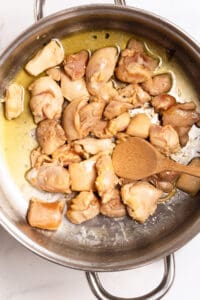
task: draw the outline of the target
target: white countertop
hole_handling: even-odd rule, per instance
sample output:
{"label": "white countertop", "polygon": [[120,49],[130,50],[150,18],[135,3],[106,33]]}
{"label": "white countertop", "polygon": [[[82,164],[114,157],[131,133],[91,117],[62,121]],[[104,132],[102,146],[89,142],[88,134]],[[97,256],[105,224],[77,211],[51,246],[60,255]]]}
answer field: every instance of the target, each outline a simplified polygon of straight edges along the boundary
{"label": "white countertop", "polygon": [[[19,244],[19,243],[0,227],[0,300],[41,300],[45,299],[52,300],[93,300],[95,299],[88,286],[84,273],[59,266],[44,260],[29,251]],[[200,236],[198,236],[176,253],[176,275],[174,283],[171,289],[163,299],[166,300],[196,300],[200,299],[199,279],[200,277]],[[127,297],[139,296],[149,291],[157,285],[161,278],[163,269],[161,260],[148,266],[133,270],[113,273],[103,273],[100,276],[104,285],[109,291],[118,296]],[[137,0],[133,1],[127,1],[129,5],[138,7],[155,12],[175,23],[200,42],[200,2],[196,0],[186,0],[179,1],[169,0]],[[11,0],[1,1],[0,20],[0,51],[2,51],[19,33],[33,23],[33,1],[21,0],[15,1]],[[87,0],[64,1],[46,0],[46,13],[51,13],[67,7],[88,3],[112,3],[112,1],[85,1]]]}

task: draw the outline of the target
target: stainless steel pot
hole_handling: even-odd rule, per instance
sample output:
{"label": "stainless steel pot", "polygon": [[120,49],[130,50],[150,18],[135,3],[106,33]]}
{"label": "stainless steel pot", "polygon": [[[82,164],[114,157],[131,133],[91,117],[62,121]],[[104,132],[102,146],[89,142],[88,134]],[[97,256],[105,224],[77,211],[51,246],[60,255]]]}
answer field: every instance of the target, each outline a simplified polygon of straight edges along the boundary
{"label": "stainless steel pot", "polygon": [[[196,235],[200,228],[200,203],[197,197],[192,197],[180,192],[173,200],[173,204],[159,205],[155,219],[148,221],[146,225],[139,225],[127,218],[120,222],[107,219],[101,216],[82,226],[76,226],[64,224],[63,230],[53,234],[31,228],[26,224],[25,211],[20,207],[19,202],[22,198],[21,192],[17,189],[8,173],[4,157],[0,155],[0,224],[22,244],[37,254],[51,261],[64,266],[86,271],[88,281],[93,292],[98,299],[123,299],[111,295],[104,290],[99,280],[96,271],[116,271],[134,268],[151,262],[157,259],[164,258],[165,270],[163,280],[157,288],[147,295],[131,299],[143,300],[148,299],[154,300],[159,299],[169,290],[174,278],[174,258],[172,253],[181,247]],[[149,38],[168,49],[172,49],[174,54],[190,76],[198,92],[200,93],[199,77],[200,63],[200,46],[179,29],[167,21],[159,17],[142,10],[125,7],[125,1],[116,0],[114,5],[90,5],[68,9],[42,19],[44,0],[36,0],[35,14],[38,21],[15,40],[4,52],[0,58],[0,92],[3,93],[6,86],[20,68],[36,50],[53,37],[61,37],[84,30],[97,29],[117,29],[126,31]]]}

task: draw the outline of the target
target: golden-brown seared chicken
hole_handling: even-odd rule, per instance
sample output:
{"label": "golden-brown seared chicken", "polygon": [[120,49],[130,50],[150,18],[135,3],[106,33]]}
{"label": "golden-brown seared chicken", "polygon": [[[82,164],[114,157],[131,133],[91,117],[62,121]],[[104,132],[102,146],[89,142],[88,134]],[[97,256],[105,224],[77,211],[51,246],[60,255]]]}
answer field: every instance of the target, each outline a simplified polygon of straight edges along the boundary
{"label": "golden-brown seared chicken", "polygon": [[88,51],[84,50],[74,54],[68,55],[65,58],[64,63],[64,67],[65,73],[69,76],[71,80],[76,80],[81,78],[85,75],[86,67],[88,61],[89,55]]}
{"label": "golden-brown seared chicken", "polygon": [[116,135],[118,131],[119,132],[124,131],[128,126],[131,118],[129,113],[128,112],[124,112],[126,113],[123,113],[117,117],[109,121],[107,129],[107,131],[113,135]]}
{"label": "golden-brown seared chicken", "polygon": [[171,89],[172,85],[172,79],[171,74],[167,73],[163,73],[165,74],[160,74],[153,77],[142,83],[142,88],[151,95],[154,96],[156,96],[167,92]]}
{"label": "golden-brown seared chicken", "polygon": [[100,205],[98,200],[94,193],[90,191],[84,191],[79,193],[79,195],[74,198],[70,201],[68,203],[68,208],[66,214],[67,218],[73,223],[76,224],[80,224],[91,219],[92,219],[97,216],[100,212]]}
{"label": "golden-brown seared chicken", "polygon": [[142,89],[142,87],[137,84],[130,84],[125,87],[121,89],[118,90],[118,94],[117,97],[113,98],[121,102],[127,102],[133,104],[134,109],[136,107],[142,106],[145,103],[151,100],[151,96],[146,92]]}
{"label": "golden-brown seared chicken", "polygon": [[66,167],[70,164],[73,163],[77,163],[81,161],[81,158],[76,152],[70,144],[66,144],[56,149],[52,154],[52,160],[57,164]]}
{"label": "golden-brown seared chicken", "polygon": [[123,113],[128,111],[129,109],[133,108],[133,105],[130,103],[123,102],[119,101],[111,100],[106,107],[104,111],[104,117],[109,120],[110,120],[118,116]]}
{"label": "golden-brown seared chicken", "polygon": [[102,153],[98,158],[96,164],[97,175],[96,182],[95,182],[98,193],[102,200],[102,203],[106,203],[111,200],[111,194],[115,188],[116,184],[118,183],[118,179],[114,172],[111,156],[110,155],[106,153]]}
{"label": "golden-brown seared chicken", "polygon": [[112,153],[113,149],[115,146],[115,145],[112,141],[112,139],[98,139],[89,137],[89,138],[82,139],[74,142],[74,147],[75,151],[82,153],[92,154],[92,155],[96,154],[100,152],[104,152],[105,151],[109,153]]}
{"label": "golden-brown seared chicken", "polygon": [[122,200],[127,207],[129,215],[135,220],[139,221],[140,223],[144,223],[148,218],[148,217],[154,213],[157,207],[157,203],[163,192],[152,185],[149,183],[140,181],[134,184],[132,183],[124,185],[121,189],[121,192]]}
{"label": "golden-brown seared chicken", "polygon": [[89,159],[82,161],[79,163],[75,163],[69,164],[69,173],[71,181],[71,187],[73,191],[88,191],[95,190],[96,170],[95,166],[96,162],[98,156],[94,156]]}
{"label": "golden-brown seared chicken", "polygon": [[38,75],[44,71],[50,68],[60,64],[64,59],[64,50],[62,45],[60,41],[56,40],[52,40],[52,41],[47,44],[47,45],[37,52],[37,54],[26,64],[25,68],[27,72],[34,76]]}
{"label": "golden-brown seared chicken", "polygon": [[97,121],[95,125],[91,131],[94,136],[98,138],[103,139],[112,138],[113,136],[113,135],[110,131],[109,133],[107,129],[108,123],[109,122],[104,120],[101,120]]}
{"label": "golden-brown seared chicken", "polygon": [[43,76],[45,77],[41,77],[33,82],[29,87],[29,89],[31,92],[30,107],[36,123],[37,123],[45,119],[56,119],[60,118],[62,110],[62,107],[64,99],[61,90],[59,86],[53,79],[48,76]]}
{"label": "golden-brown seared chicken", "polygon": [[176,104],[176,98],[168,94],[161,94],[157,96],[156,96],[152,99],[151,104],[154,108],[155,112],[160,112],[168,110],[171,107]]}
{"label": "golden-brown seared chicken", "polygon": [[60,67],[55,67],[48,69],[46,72],[46,74],[54,80],[56,81],[60,81],[61,79],[61,75],[62,71],[61,71]]}
{"label": "golden-brown seared chicken", "polygon": [[131,120],[126,131],[127,134],[131,136],[135,136],[137,137],[144,138],[146,139],[149,135],[149,130],[151,125],[151,121],[149,117],[145,113],[141,113],[134,116]]}
{"label": "golden-brown seared chicken", "polygon": [[138,41],[134,40],[133,40],[128,43],[128,48],[122,51],[121,54],[119,62],[115,72],[117,78],[122,81],[124,82],[133,83],[139,83],[143,82],[151,78],[153,72],[157,66],[159,62],[155,59],[147,55],[144,50],[143,44]]}
{"label": "golden-brown seared chicken", "polygon": [[173,128],[171,125],[161,126],[153,124],[150,128],[149,135],[151,144],[157,148],[160,152],[168,156],[173,153],[175,153],[179,150],[180,150],[179,138],[177,132]]}
{"label": "golden-brown seared chicken", "polygon": [[14,119],[20,116],[24,109],[24,88],[20,85],[16,83],[12,83],[7,87],[6,91],[5,100],[4,98],[5,104],[5,115],[8,120]]}
{"label": "golden-brown seared chicken", "polygon": [[28,210],[27,215],[27,219],[30,226],[42,229],[51,230],[57,230],[59,227],[62,221],[62,214],[64,206],[64,201],[46,202],[40,200],[33,197],[30,201]]}
{"label": "golden-brown seared chicken", "polygon": [[32,168],[38,168],[42,166],[44,164],[48,163],[52,163],[52,159],[47,155],[42,153],[41,149],[42,148],[38,147],[37,148],[32,150],[31,153],[30,157],[31,165]]}
{"label": "golden-brown seared chicken", "polygon": [[41,190],[54,193],[70,193],[70,181],[69,174],[68,170],[60,166],[55,165],[51,164],[45,164],[37,168],[33,168],[28,171],[26,175],[26,178],[30,183],[32,185],[38,189]]}
{"label": "golden-brown seared chicken", "polygon": [[118,52],[116,47],[106,47],[97,50],[94,52],[89,61],[86,70],[86,78],[87,86],[89,93],[95,97],[95,98],[107,101],[113,97],[116,93],[111,81],[109,81],[112,76],[113,75],[118,56]]}
{"label": "golden-brown seared chicken", "polygon": [[60,125],[56,120],[49,120],[47,119],[42,121],[37,125],[36,132],[37,140],[42,149],[42,153],[48,154],[48,155],[53,153],[57,148],[65,144],[66,140],[65,133],[63,129]]}
{"label": "golden-brown seared chicken", "polygon": [[163,125],[171,125],[177,132],[179,136],[181,146],[185,146],[188,140],[188,134],[193,124],[194,124],[200,120],[200,113],[196,112],[196,106],[194,102],[188,102],[186,103],[179,103],[171,107],[167,110],[163,112],[162,117]]}
{"label": "golden-brown seared chicken", "polygon": [[81,100],[88,100],[89,98],[89,94],[87,90],[85,81],[83,78],[75,79],[77,80],[72,80],[63,72],[61,72],[61,90],[63,95],[68,101]]}
{"label": "golden-brown seared chicken", "polygon": [[125,205],[122,203],[119,190],[115,188],[109,193],[109,201],[105,203],[102,203],[100,207],[100,213],[108,217],[117,218],[122,217],[126,215],[126,212]]}

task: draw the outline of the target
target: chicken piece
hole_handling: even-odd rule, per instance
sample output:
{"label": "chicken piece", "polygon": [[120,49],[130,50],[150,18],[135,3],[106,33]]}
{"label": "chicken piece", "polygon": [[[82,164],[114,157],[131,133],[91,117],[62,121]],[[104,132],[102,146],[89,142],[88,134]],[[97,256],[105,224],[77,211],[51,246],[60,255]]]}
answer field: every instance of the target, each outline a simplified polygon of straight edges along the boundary
{"label": "chicken piece", "polygon": [[[200,178],[198,177],[193,176],[185,174],[181,174],[177,182],[176,186],[180,189],[187,193],[191,194],[192,196],[196,196],[200,189]],[[196,157],[192,159],[192,161],[188,164],[191,166],[192,166],[200,168],[200,157]]]}
{"label": "chicken piece", "polygon": [[110,120],[118,116],[123,113],[128,111],[129,109],[133,108],[133,105],[130,103],[123,102],[112,100],[111,100],[106,107],[104,111],[104,117]]}
{"label": "chicken piece", "polygon": [[31,163],[31,167],[34,168],[38,168],[44,164],[48,163],[52,163],[52,159],[47,155],[42,153],[42,152],[40,147],[37,148],[32,150],[31,153],[30,157]]}
{"label": "chicken piece", "polygon": [[61,90],[63,95],[68,101],[81,100],[88,100],[89,98],[89,94],[87,89],[86,86],[85,80],[82,78],[74,80],[74,81],[70,79],[67,75],[62,72],[61,75]]}
{"label": "chicken piece", "polygon": [[11,120],[16,118],[20,116],[24,109],[24,88],[20,85],[16,83],[12,83],[7,87],[6,91],[5,100],[4,98],[5,106],[5,115],[8,120]]}
{"label": "chicken piece", "polygon": [[97,50],[94,52],[90,59],[86,69],[86,77],[87,87],[90,94],[94,96],[98,99],[102,99],[103,100],[108,101],[116,95],[117,93],[114,88],[111,81],[109,81],[111,77],[114,73],[114,69],[117,61],[118,55],[118,53],[117,48],[113,47],[106,47]]}
{"label": "chicken piece", "polygon": [[179,176],[179,173],[174,171],[164,171],[158,174],[153,175],[148,178],[148,181],[152,184],[157,188],[161,190],[166,193],[170,193],[174,188],[175,187],[175,183]]}
{"label": "chicken piece", "polygon": [[87,192],[88,191],[82,191],[84,192],[80,192],[78,196],[72,199],[68,204],[68,208],[66,213],[66,217],[73,223],[76,224],[80,224],[84,222],[92,219],[97,216],[100,212],[100,205],[98,200],[96,196],[91,191]]}
{"label": "chicken piece", "polygon": [[55,66],[59,65],[64,59],[64,50],[62,45],[60,41],[55,39],[50,42],[40,50],[37,53],[26,65],[25,68],[28,73],[34,76],[37,76],[44,71]]}
{"label": "chicken piece", "polygon": [[142,88],[151,95],[153,96],[157,96],[164,93],[168,92],[171,89],[172,85],[172,78],[171,74],[167,73],[163,73],[165,74],[160,74],[153,77],[142,83]]}
{"label": "chicken piece", "polygon": [[96,154],[100,152],[104,152],[105,151],[109,153],[112,153],[113,149],[115,146],[115,145],[112,141],[112,139],[104,139],[88,138],[84,138],[86,139],[79,140],[74,142],[74,148],[76,152],[77,146],[81,147],[81,151],[92,155]]}
{"label": "chicken piece", "polygon": [[65,72],[71,80],[75,80],[80,79],[85,75],[86,67],[88,61],[89,55],[88,51],[84,50],[80,51],[80,52],[66,56],[64,62],[64,68]]}
{"label": "chicken piece", "polygon": [[64,145],[56,149],[52,154],[52,160],[57,163],[56,164],[66,167],[70,164],[73,163],[78,163],[81,161],[81,157],[74,151],[70,144]]}
{"label": "chicken piece", "polygon": [[33,168],[28,171],[26,175],[26,178],[32,186],[36,187],[37,189],[49,192],[56,193],[69,193],[71,192],[69,187],[70,185],[69,171],[61,166],[59,166],[52,164],[45,164],[38,168]]}
{"label": "chicken piece", "polygon": [[156,96],[152,99],[151,104],[154,108],[155,112],[160,112],[168,110],[171,107],[176,104],[176,98],[168,94],[161,94],[157,96]]}
{"label": "chicken piece", "polygon": [[113,136],[113,135],[110,131],[109,133],[107,129],[108,123],[108,121],[102,120],[98,121],[97,121],[95,125],[91,131],[94,136],[101,139],[112,138]]}
{"label": "chicken piece", "polygon": [[96,171],[95,166],[97,158],[97,156],[94,156],[89,159],[82,161],[79,163],[75,163],[69,164],[69,171],[71,182],[71,187],[73,191],[88,191],[95,190]]}
{"label": "chicken piece", "polygon": [[56,81],[60,81],[61,79],[61,74],[62,72],[60,68],[58,67],[54,67],[49,69],[46,71],[46,74],[54,80]]}
{"label": "chicken piece", "polygon": [[121,102],[125,102],[132,103],[135,109],[136,106],[137,107],[141,106],[145,103],[151,100],[151,96],[146,92],[137,84],[130,84],[125,87],[121,89],[118,90],[118,96],[114,99]]}
{"label": "chicken piece", "polygon": [[167,110],[162,113],[162,119],[163,125],[171,125],[177,132],[179,136],[180,143],[182,147],[185,146],[188,140],[188,134],[193,124],[194,124],[200,120],[200,113],[199,113],[195,111],[196,107],[195,103],[191,101],[192,102],[183,103],[179,103],[171,107]]}
{"label": "chicken piece", "polygon": [[151,121],[149,117],[144,113],[140,113],[140,114],[135,115],[131,120],[126,131],[126,132],[128,135],[142,138],[146,139],[149,135],[150,125],[151,127]]}
{"label": "chicken piece", "polygon": [[118,183],[118,179],[114,172],[113,166],[112,164],[112,160],[109,154],[105,153],[102,153],[98,158],[96,162],[97,177],[95,182],[98,193],[102,198],[102,203],[106,203],[112,199],[110,197],[113,190],[117,184]]}
{"label": "chicken piece", "polygon": [[64,201],[46,202],[40,200],[36,198],[32,198],[30,201],[28,210],[27,215],[27,220],[30,226],[37,228],[49,230],[57,230],[61,224],[62,220],[62,214],[64,207]]}
{"label": "chicken piece", "polygon": [[122,200],[126,206],[127,205],[129,215],[138,222],[143,223],[148,219],[148,217],[154,213],[157,207],[157,203],[163,192],[147,182],[138,181],[137,183],[133,184],[132,183],[124,185],[121,189],[121,192]]}
{"label": "chicken piece", "polygon": [[64,145],[66,141],[65,133],[63,129],[60,125],[56,120],[50,120],[46,119],[46,120],[41,121],[36,129],[36,132],[37,140],[42,149],[42,153],[48,154],[48,155],[53,153],[58,147]]}
{"label": "chicken piece", "polygon": [[138,52],[144,52],[145,50],[143,42],[140,41],[136,39],[132,38],[131,38],[128,43],[127,48],[130,49],[134,50]]}
{"label": "chicken piece", "polygon": [[126,141],[129,137],[130,139],[130,135],[127,135],[129,134],[122,132],[120,132],[116,134],[116,140],[117,138],[116,142],[118,145],[118,143]]}
{"label": "chicken piece", "polygon": [[179,138],[177,133],[173,128],[171,125],[161,126],[153,124],[150,128],[149,135],[151,144],[157,148],[160,152],[168,156],[173,153],[175,153],[179,151],[180,149]]}
{"label": "chicken piece", "polygon": [[87,101],[83,99],[84,100],[80,100],[78,99],[73,101],[68,105],[66,106],[63,113],[62,122],[63,126],[67,139],[67,140],[72,141],[78,139],[80,139],[84,137],[82,133],[81,127],[81,123],[80,116],[79,114],[81,109],[87,104]]}
{"label": "chicken piece", "polygon": [[125,206],[121,201],[120,194],[119,190],[115,189],[113,189],[110,193],[110,199],[108,202],[104,203],[101,204],[100,209],[100,213],[108,217],[117,218],[123,217],[126,215],[126,211]]}
{"label": "chicken piece", "polygon": [[62,106],[64,101],[61,90],[59,86],[53,79],[48,76],[43,76],[45,77],[41,77],[36,80],[29,86],[29,90],[30,90],[32,95],[30,101],[30,107],[36,123],[37,123],[45,119],[59,119],[61,115],[62,110]]}
{"label": "chicken piece", "polygon": [[131,83],[141,83],[151,78],[153,72],[157,66],[159,62],[155,59],[149,56],[144,52],[139,50],[139,49],[136,50],[132,48],[133,49],[126,49],[121,52],[121,55],[119,60],[118,65],[115,71],[115,74],[118,79],[124,82]]}
{"label": "chicken piece", "polygon": [[107,131],[111,133],[112,135],[116,135],[118,131],[119,132],[124,131],[128,126],[131,118],[129,113],[127,112],[126,112],[109,121]]}
{"label": "chicken piece", "polygon": [[99,101],[97,102],[91,102],[87,104],[83,107],[81,108],[79,113],[80,117],[81,128],[82,134],[83,137],[87,136],[92,130],[96,124],[101,119],[105,105],[105,102],[103,101]]}

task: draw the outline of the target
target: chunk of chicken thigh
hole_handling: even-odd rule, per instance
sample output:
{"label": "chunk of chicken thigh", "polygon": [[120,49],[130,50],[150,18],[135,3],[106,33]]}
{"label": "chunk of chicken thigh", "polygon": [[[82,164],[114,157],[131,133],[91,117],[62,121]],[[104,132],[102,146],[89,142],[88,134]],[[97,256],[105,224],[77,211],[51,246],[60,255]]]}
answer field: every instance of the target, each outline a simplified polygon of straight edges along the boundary
{"label": "chunk of chicken thigh", "polygon": [[60,41],[57,40],[53,40],[50,42],[40,50],[37,53],[26,65],[25,68],[28,73],[34,76],[37,76],[44,71],[52,67],[59,65],[64,59],[64,50],[62,45]]}
{"label": "chunk of chicken thigh", "polygon": [[119,190],[115,188],[109,193],[109,201],[105,202],[107,203],[102,203],[100,207],[100,213],[108,217],[117,218],[118,218],[122,217],[126,215],[126,209],[124,204],[122,203]]}
{"label": "chunk of chicken thigh", "polygon": [[58,147],[64,145],[66,141],[65,133],[63,129],[60,125],[56,120],[49,120],[47,119],[40,122],[36,129],[36,134],[37,140],[42,149],[42,152],[48,154],[48,155],[53,153]]}
{"label": "chunk of chicken thigh", "polygon": [[128,111],[129,109],[133,108],[133,105],[130,103],[123,102],[119,101],[111,100],[106,107],[104,111],[104,117],[109,120],[110,120],[118,116],[123,113]]}
{"label": "chunk of chicken thigh", "polygon": [[109,153],[112,153],[113,149],[115,146],[115,145],[112,141],[112,139],[102,139],[90,138],[91,137],[83,139],[74,142],[74,149],[78,151],[85,152],[92,155],[96,154],[100,152],[104,152],[105,151]]}
{"label": "chunk of chicken thigh", "polygon": [[28,210],[27,215],[27,219],[30,226],[42,229],[51,230],[57,230],[59,227],[62,221],[62,214],[64,207],[64,201],[46,202],[40,200],[33,197],[30,201]]}
{"label": "chunk of chicken thigh", "polygon": [[66,167],[70,164],[73,163],[78,163],[81,161],[81,157],[74,151],[73,147],[69,144],[66,144],[56,149],[52,154],[52,158],[53,162],[54,162],[59,165]]}
{"label": "chunk of chicken thigh", "polygon": [[129,113],[128,112],[124,112],[126,113],[123,113],[117,117],[109,121],[107,129],[108,133],[109,131],[112,135],[116,135],[118,131],[119,132],[123,131],[128,127],[131,118]]}
{"label": "chunk of chicken thigh", "polygon": [[68,208],[66,214],[67,218],[73,223],[76,224],[80,224],[91,219],[92,219],[98,215],[100,211],[100,205],[98,200],[94,193],[90,191],[83,191],[85,192],[80,192],[78,196],[72,199],[68,204]]}
{"label": "chunk of chicken thigh", "polygon": [[54,193],[70,193],[70,181],[69,174],[68,170],[60,166],[55,165],[51,164],[45,164],[37,168],[33,168],[28,171],[26,175],[26,179],[30,182],[29,183],[38,189],[41,190]]}
{"label": "chunk of chicken thigh", "polygon": [[156,75],[155,76],[142,83],[142,88],[151,95],[154,96],[156,96],[167,92],[171,89],[172,85],[172,79],[171,74],[167,73],[162,74]]}
{"label": "chunk of chicken thigh", "polygon": [[62,110],[62,107],[64,100],[61,90],[59,86],[53,79],[48,76],[44,76],[36,80],[28,87],[31,92],[30,107],[36,123],[37,123],[45,119],[56,119],[60,118]]}
{"label": "chunk of chicken thigh", "polygon": [[11,120],[16,118],[20,116],[24,109],[24,88],[20,85],[16,83],[12,83],[7,87],[6,91],[5,100],[4,98],[5,104],[5,115],[8,120]]}
{"label": "chunk of chicken thigh", "polygon": [[154,213],[157,207],[157,203],[163,192],[152,185],[149,183],[140,181],[134,184],[132,183],[122,186],[121,191],[122,201],[123,201],[125,205],[127,205],[129,215],[135,220],[141,223],[144,223],[148,218],[148,217]]}
{"label": "chunk of chicken thigh", "polygon": [[71,80],[76,80],[81,78],[85,75],[86,67],[88,61],[89,55],[88,51],[84,50],[74,54],[67,55],[64,60],[64,67],[65,73],[69,76]]}
{"label": "chunk of chicken thigh", "polygon": [[156,96],[152,99],[151,104],[154,108],[155,112],[160,112],[168,110],[171,107],[176,104],[176,98],[168,94],[161,94],[157,96]]}

